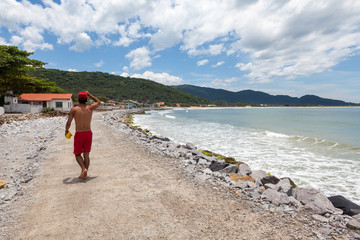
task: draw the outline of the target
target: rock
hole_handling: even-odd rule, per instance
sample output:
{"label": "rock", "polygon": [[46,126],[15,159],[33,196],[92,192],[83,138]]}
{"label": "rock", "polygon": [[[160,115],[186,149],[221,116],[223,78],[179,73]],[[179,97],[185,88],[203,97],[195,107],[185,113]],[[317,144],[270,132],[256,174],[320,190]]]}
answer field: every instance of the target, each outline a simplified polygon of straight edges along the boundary
{"label": "rock", "polygon": [[243,189],[248,187],[248,185],[246,181],[241,181],[233,183],[234,187],[237,187]]}
{"label": "rock", "polygon": [[250,181],[247,181],[248,188],[253,189],[257,188],[257,186],[254,182]]}
{"label": "rock", "polygon": [[225,168],[219,171],[222,173],[237,173],[239,169],[234,165],[230,165]]}
{"label": "rock", "polygon": [[292,190],[293,188],[290,183],[290,180],[286,178],[285,178],[281,180],[276,184],[277,191],[285,193],[289,196],[293,195],[292,194]]}
{"label": "rock", "polygon": [[252,171],[248,165],[244,164],[240,164],[239,167],[239,171],[240,175],[244,176],[246,175],[250,175]]}
{"label": "rock", "polygon": [[238,174],[234,173],[230,173],[229,176],[230,177],[232,181],[236,182],[243,181],[249,181],[254,183],[255,181],[254,179],[249,176],[239,176]]}
{"label": "rock", "polygon": [[186,170],[191,173],[194,173],[195,169],[195,165],[190,165],[186,167]]}
{"label": "rock", "polygon": [[264,177],[260,180],[263,185],[265,185],[267,183],[277,184],[280,180],[280,179],[274,176],[266,176]]}
{"label": "rock", "polygon": [[187,145],[184,146],[184,148],[191,150],[196,150],[196,149],[195,145],[189,142],[185,144]]}
{"label": "rock", "polygon": [[195,176],[195,177],[202,181],[205,181],[211,178],[212,177],[206,174],[198,174],[196,175]]}
{"label": "rock", "polygon": [[250,175],[251,177],[257,181],[261,181],[261,179],[269,175],[263,170],[254,170],[256,171],[252,171]]}
{"label": "rock", "polygon": [[210,167],[209,167],[211,171],[216,172],[214,171],[219,171],[225,168],[231,164],[226,163],[222,163],[216,162],[215,161],[211,163]]}
{"label": "rock", "polygon": [[150,138],[151,140],[156,139],[158,139],[162,141],[170,141],[170,139],[166,137],[161,136],[157,136],[155,135]]}
{"label": "rock", "polygon": [[344,214],[351,216],[353,216],[359,214],[360,214],[360,206],[352,202],[344,197],[340,195],[338,195],[336,196],[327,197],[330,201],[334,206],[335,207],[340,209],[343,210]]}
{"label": "rock", "polygon": [[292,196],[289,196],[289,204],[293,206],[299,207],[302,206],[301,202],[297,200]]}
{"label": "rock", "polygon": [[328,223],[329,221],[329,219],[320,215],[315,214],[311,216],[313,217],[312,218],[316,220],[324,223]]}
{"label": "rock", "polygon": [[265,189],[269,189],[268,188],[275,190],[276,192],[278,188],[277,189],[277,185],[271,183],[267,183],[264,185]]}
{"label": "rock", "polygon": [[212,174],[213,173],[209,168],[205,168],[203,171],[203,173],[208,174]]}
{"label": "rock", "polygon": [[340,209],[336,209],[327,197],[315,189],[305,188],[296,188],[293,195],[297,200],[304,204],[306,208],[310,208],[311,209],[317,214],[323,215],[327,213],[339,213]]}
{"label": "rock", "polygon": [[262,193],[261,198],[273,202],[277,202],[281,204],[289,204],[290,202],[289,198],[286,194],[282,193],[280,193],[274,190],[269,188]]}
{"label": "rock", "polygon": [[199,165],[204,165],[209,166],[210,164],[206,159],[202,158],[200,158],[197,163]]}
{"label": "rock", "polygon": [[347,228],[348,227],[355,230],[360,230],[360,220],[354,219],[350,220],[347,224]]}

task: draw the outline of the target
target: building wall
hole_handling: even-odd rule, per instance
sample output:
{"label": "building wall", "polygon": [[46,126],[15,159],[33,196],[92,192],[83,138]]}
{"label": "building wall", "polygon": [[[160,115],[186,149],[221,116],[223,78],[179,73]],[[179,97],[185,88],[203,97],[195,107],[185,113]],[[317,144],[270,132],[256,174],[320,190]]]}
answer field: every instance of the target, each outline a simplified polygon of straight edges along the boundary
{"label": "building wall", "polygon": [[[72,99],[66,100],[62,100],[58,99],[60,100],[53,100],[49,102],[48,103],[48,107],[53,108],[56,110],[65,112],[69,112],[71,109],[73,105]],[[60,105],[59,103],[61,103],[61,108],[59,105]],[[58,102],[58,105],[57,104]]]}

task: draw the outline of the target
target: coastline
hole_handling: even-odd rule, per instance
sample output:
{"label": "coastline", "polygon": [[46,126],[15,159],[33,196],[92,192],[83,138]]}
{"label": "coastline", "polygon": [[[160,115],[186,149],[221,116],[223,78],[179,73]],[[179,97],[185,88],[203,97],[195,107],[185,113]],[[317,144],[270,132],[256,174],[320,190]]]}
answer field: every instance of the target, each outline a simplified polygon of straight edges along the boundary
{"label": "coastline", "polygon": [[[209,238],[244,237],[248,239],[315,239],[341,238],[355,239],[360,236],[360,232],[349,227],[354,218],[342,215],[327,213],[323,215],[308,211],[305,205],[282,204],[273,198],[256,199],[256,191],[251,191],[251,187],[258,187],[249,182],[235,184],[227,173],[215,174],[208,171],[206,157],[199,153],[195,147],[189,143],[184,146],[171,142],[165,137],[148,135],[121,122],[123,115],[134,111],[115,111],[100,114],[101,120],[94,119],[97,128],[102,123],[94,143],[100,144],[94,150],[94,172],[99,171],[98,176],[85,184],[79,184],[74,180],[67,186],[65,179],[70,175],[78,173],[70,170],[76,167],[71,152],[71,144],[63,137],[63,126],[66,118],[50,118],[44,122],[48,125],[55,121],[54,132],[43,126],[38,126],[38,120],[13,123],[2,127],[5,134],[0,136],[5,140],[13,138],[21,144],[32,141],[28,140],[33,136],[45,145],[35,148],[33,158],[25,162],[26,156],[19,156],[18,161],[24,168],[24,175],[28,175],[28,163],[33,161],[41,163],[32,180],[18,185],[28,188],[1,205],[3,209],[7,209],[1,217],[2,230],[11,229],[10,225],[15,224],[18,228],[26,224],[22,234],[31,228],[32,235],[41,230],[45,233],[39,239],[46,239],[46,234],[54,233],[56,226],[62,229],[66,228],[68,233],[73,233],[72,223],[79,223],[79,219],[87,219],[91,225],[97,218],[92,217],[103,211],[107,214],[132,210],[127,218],[115,215],[110,218],[112,224],[124,223],[126,232],[118,232],[111,228],[93,228],[110,235],[125,236],[136,231],[138,238],[144,238],[158,231],[166,235],[155,235],[163,238],[187,236],[194,238]],[[64,207],[63,202],[68,197],[74,200],[77,190],[82,195],[88,192],[94,200],[90,204],[100,204],[99,198],[106,202],[98,207],[90,206],[99,213],[92,212],[90,219],[88,214],[82,215],[78,212],[66,211],[66,222],[61,222]],[[164,217],[164,206],[159,204],[158,213],[151,208],[148,216],[142,208],[156,204],[147,198],[159,196],[162,204],[169,203],[170,215],[165,221],[167,228],[161,225],[157,228],[145,230],[135,226],[140,218],[143,225],[153,215],[158,221]],[[117,194],[126,201],[133,201],[143,215],[139,217],[134,212],[137,208],[131,205],[126,210],[111,200],[120,201]],[[37,220],[47,208],[53,213],[49,222]],[[29,215],[26,219],[31,221],[20,222],[13,216],[23,214],[28,206]],[[179,196],[181,189],[185,189],[184,196],[193,196],[190,203]],[[161,172],[137,172],[137,168],[147,171],[160,166]],[[53,167],[60,163],[61,174],[53,174]],[[28,126],[24,133],[15,138],[24,123]],[[29,198],[33,200],[38,208],[30,207]],[[125,172],[121,174],[111,175],[113,171],[117,172],[124,168]],[[132,218],[135,229],[125,222]],[[5,189],[16,191],[16,184]],[[75,202],[69,202],[69,208],[73,210]],[[103,168],[95,160],[103,160]],[[163,192],[157,192],[163,184],[165,188]],[[62,231],[57,238],[53,237],[58,240],[66,232]],[[122,148],[122,153],[110,152]],[[63,161],[69,157],[70,166]],[[173,232],[164,231],[170,227]],[[116,168],[108,168],[109,163]],[[181,225],[177,225],[182,221],[187,224]],[[121,157],[124,162],[116,161]],[[175,205],[178,212],[172,210]],[[14,184],[17,176],[13,175]],[[125,168],[125,162],[130,168]],[[175,182],[175,187],[169,184]],[[117,188],[121,192],[114,192]],[[127,191],[129,198],[125,198]],[[11,149],[12,145],[6,147]],[[99,158],[104,155],[104,159]],[[114,204],[114,209],[110,208]]]}

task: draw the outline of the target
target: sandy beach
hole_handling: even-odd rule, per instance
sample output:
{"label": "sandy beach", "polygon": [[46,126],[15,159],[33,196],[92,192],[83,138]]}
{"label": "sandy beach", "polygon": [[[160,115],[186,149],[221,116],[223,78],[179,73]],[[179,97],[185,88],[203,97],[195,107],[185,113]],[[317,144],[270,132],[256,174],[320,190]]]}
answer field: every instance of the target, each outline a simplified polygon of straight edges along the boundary
{"label": "sandy beach", "polygon": [[[64,137],[65,117],[29,121],[7,125],[0,128],[2,147],[0,166],[2,170],[0,178],[10,183],[0,190],[1,206],[0,239],[245,239],[323,239],[322,234],[327,225],[313,219],[310,212],[296,210],[288,213],[276,210],[276,206],[265,209],[241,192],[230,191],[226,187],[210,185],[196,179],[184,169],[181,159],[165,156],[145,147],[116,126],[108,125],[101,119],[102,112],[94,113],[92,128],[94,135],[88,181],[84,181],[77,178],[80,173],[80,169],[75,160],[73,153],[73,139],[69,140]],[[331,235],[329,239],[356,239],[357,233],[345,229]],[[70,130],[74,134],[74,124]]]}

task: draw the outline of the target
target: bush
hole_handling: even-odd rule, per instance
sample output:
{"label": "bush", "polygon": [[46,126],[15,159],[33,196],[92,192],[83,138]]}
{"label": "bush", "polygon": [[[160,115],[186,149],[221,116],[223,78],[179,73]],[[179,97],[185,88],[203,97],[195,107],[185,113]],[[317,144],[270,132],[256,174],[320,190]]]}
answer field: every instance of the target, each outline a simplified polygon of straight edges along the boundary
{"label": "bush", "polygon": [[55,112],[55,109],[53,108],[43,108],[42,113],[46,114],[50,114]]}

